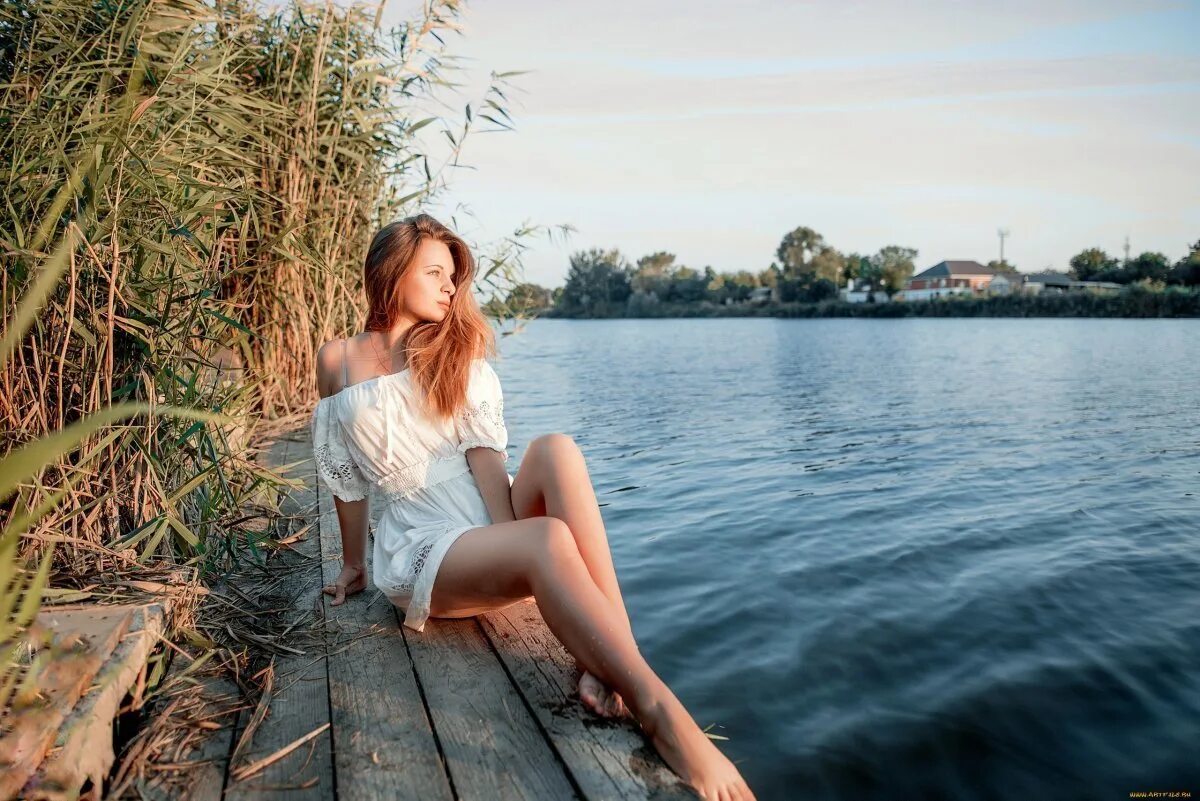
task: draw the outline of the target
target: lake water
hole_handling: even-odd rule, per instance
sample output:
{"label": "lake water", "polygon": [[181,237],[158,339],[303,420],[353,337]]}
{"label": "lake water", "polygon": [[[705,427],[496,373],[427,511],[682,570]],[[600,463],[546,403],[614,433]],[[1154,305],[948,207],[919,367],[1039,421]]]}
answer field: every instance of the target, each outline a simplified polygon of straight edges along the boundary
{"label": "lake water", "polygon": [[529,439],[552,430],[572,434],[586,456],[640,650],[703,726],[710,725],[761,799],[1125,799],[1137,791],[1200,791],[1200,320],[1035,319],[536,320],[520,335],[501,338],[499,361],[515,472]]}

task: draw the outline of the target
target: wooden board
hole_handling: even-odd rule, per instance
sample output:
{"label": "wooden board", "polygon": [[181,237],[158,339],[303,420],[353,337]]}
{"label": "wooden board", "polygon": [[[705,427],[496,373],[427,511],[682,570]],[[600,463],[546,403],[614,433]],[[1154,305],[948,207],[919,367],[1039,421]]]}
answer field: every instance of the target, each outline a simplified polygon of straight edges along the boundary
{"label": "wooden board", "polygon": [[113,748],[113,724],[126,697],[132,695],[131,707],[141,707],[148,660],[163,635],[169,614],[168,601],[134,606],[128,629],[95,677],[89,688],[60,726],[53,746],[26,790],[26,798],[39,799],[45,791],[49,797],[60,797],[60,793],[74,794],[90,779],[93,787],[101,787],[115,760]]}
{"label": "wooden board", "polygon": [[[225,798],[240,801],[281,798],[318,801],[334,798],[333,737],[330,727],[327,662],[323,647],[303,654],[276,657],[274,687],[268,714],[254,734],[250,746],[230,763]],[[321,571],[319,544],[315,536],[295,542],[292,550],[275,554],[277,568],[289,574],[281,586],[293,598],[291,613],[304,618],[297,625],[313,625],[314,610],[319,610]],[[295,527],[315,523],[316,492],[307,480],[304,487],[290,492],[283,505],[284,514],[295,516]],[[235,771],[263,759],[324,727],[320,733],[255,774],[238,781]],[[270,464],[281,465],[303,458],[303,445],[285,438],[274,442],[269,453]],[[240,715],[235,739],[240,737],[253,711],[245,709]]]}
{"label": "wooden board", "polygon": [[[393,604],[369,582],[367,589],[334,608],[331,596],[322,595],[328,628],[330,710],[335,736],[334,762],[341,797],[359,799],[419,799],[431,801],[451,801],[454,797]],[[319,531],[325,585],[334,583],[340,571],[342,550],[340,530],[333,496],[315,474],[315,464],[309,464],[310,480],[318,489]],[[372,518],[379,519],[379,505],[372,496]],[[368,542],[367,553],[369,578],[371,549]]]}
{"label": "wooden board", "polygon": [[559,760],[474,619],[429,619],[423,632],[404,631],[458,798],[468,801],[498,801],[510,799],[571,799],[579,797]]}
{"label": "wooden board", "polygon": [[62,647],[75,646],[69,653],[64,653],[45,665],[37,677],[41,699],[34,706],[12,713],[12,726],[0,740],[0,798],[15,798],[42,763],[62,724],[120,641],[133,619],[133,607],[127,605],[104,607],[74,605],[40,612],[37,618],[37,626],[53,632],[56,640]]}
{"label": "wooden board", "polygon": [[577,690],[578,677],[573,658],[544,622],[535,602],[531,599],[481,616],[482,628],[556,750],[589,801],[644,798],[694,800],[697,796],[668,768],[632,718],[614,720],[597,717],[579,702]]}
{"label": "wooden board", "polygon": [[[168,788],[168,792],[153,793],[158,788],[153,785],[142,792],[145,797],[170,798],[174,801],[222,801],[229,758],[232,749],[235,725],[226,725],[219,729],[200,733],[198,745],[188,754],[187,761],[191,764],[186,770],[187,783],[182,789]],[[198,680],[203,687],[204,697],[211,699],[237,699],[240,695],[240,690],[234,682],[220,677],[206,677]],[[171,670],[181,669],[178,665],[184,661],[176,655]],[[235,718],[236,714],[225,716]]]}

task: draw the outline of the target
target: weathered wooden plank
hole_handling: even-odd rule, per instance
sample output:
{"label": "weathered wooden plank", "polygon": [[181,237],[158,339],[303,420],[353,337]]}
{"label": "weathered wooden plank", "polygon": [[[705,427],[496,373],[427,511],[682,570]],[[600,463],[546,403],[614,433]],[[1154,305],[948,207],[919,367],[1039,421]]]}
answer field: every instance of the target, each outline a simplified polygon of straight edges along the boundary
{"label": "weathered wooden plank", "polygon": [[[208,733],[200,739],[198,746],[189,754],[188,761],[193,765],[187,769],[188,784],[173,796],[180,801],[221,801],[223,794],[228,767],[228,759],[233,743],[235,726],[225,725],[219,729]],[[199,680],[205,698],[216,699],[237,699],[240,695],[240,690],[235,683],[222,677],[210,677]],[[175,662],[185,661],[176,656]]]}
{"label": "weathered wooden plank", "polygon": [[69,716],[132,622],[134,609],[130,606],[89,607],[81,605],[41,611],[30,629],[29,642],[41,641],[48,634],[54,643],[42,653],[49,658],[39,673],[36,688],[37,697],[9,712],[7,723],[0,744],[0,798],[13,798],[47,757],[62,724]]}
{"label": "weathered wooden plank", "polygon": [[571,799],[579,797],[563,767],[474,619],[430,619],[423,632],[404,631],[458,798],[468,801],[500,801],[510,799]]}
{"label": "weathered wooden plank", "polygon": [[113,725],[126,694],[133,694],[132,708],[142,706],[148,658],[159,642],[167,625],[169,601],[131,606],[132,618],[124,635],[75,707],[64,721],[55,739],[54,749],[48,754],[33,781],[42,790],[27,793],[28,798],[40,798],[43,791],[50,797],[61,797],[57,792],[75,793],[91,778],[93,787],[100,787],[115,761],[113,746]]}
{"label": "weathered wooden plank", "polygon": [[[289,799],[325,801],[334,797],[333,739],[330,727],[326,653],[323,646],[313,652],[277,658],[273,692],[267,716],[254,734],[251,745],[231,763],[225,797],[239,801],[281,798],[280,792]],[[294,615],[308,617],[320,613],[321,570],[319,536],[307,536],[294,544],[292,552],[277,553],[278,569],[288,572],[288,578],[282,585],[293,598],[292,608]],[[306,465],[295,465],[286,475],[304,479],[304,487],[289,492],[281,511],[296,517],[296,526],[316,525],[316,494]],[[301,442],[285,437],[272,444],[268,457],[272,465],[292,464],[309,455],[306,436]],[[315,732],[323,726],[325,730],[253,775],[238,780],[235,772]],[[252,713],[244,710],[239,716],[238,739]],[[300,620],[298,626],[308,625],[310,621]]]}
{"label": "weathered wooden plank", "polygon": [[631,717],[618,721],[595,716],[578,701],[576,661],[548,628],[532,598],[479,617],[481,627],[546,732],[587,801],[606,801],[610,799],[675,799],[693,801],[697,797],[664,762]]}
{"label": "weathered wooden plank", "polygon": [[[371,584],[365,592],[347,598],[341,606],[330,606],[331,597],[323,595],[328,626],[330,708],[334,732],[334,756],[339,794],[342,799],[449,801],[454,797],[418,684],[394,605]],[[317,476],[313,465],[310,480],[318,487],[319,529],[325,585],[334,583],[340,570],[342,554],[340,531],[333,496]],[[371,517],[377,521],[382,510],[372,492]],[[371,549],[367,547],[369,577]]]}
{"label": "weathered wooden plank", "polygon": [[10,717],[9,729],[0,740],[0,798],[14,798],[43,762],[60,729],[93,679],[117,646],[132,621],[134,610],[131,606],[117,606],[101,609],[94,606],[73,605],[63,608],[46,610],[38,614],[35,628],[53,632],[54,643],[65,650],[46,664],[37,678],[41,698],[33,705]]}

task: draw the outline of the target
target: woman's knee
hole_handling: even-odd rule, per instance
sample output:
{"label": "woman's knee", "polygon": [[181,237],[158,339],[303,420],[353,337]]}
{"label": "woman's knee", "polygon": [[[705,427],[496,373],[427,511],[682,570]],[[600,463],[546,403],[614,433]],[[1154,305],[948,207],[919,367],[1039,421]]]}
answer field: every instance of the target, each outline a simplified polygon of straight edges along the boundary
{"label": "woman's knee", "polygon": [[537,436],[529,443],[528,448],[551,453],[569,453],[580,454],[581,452],[574,438],[564,433],[554,432]]}
{"label": "woman's knee", "polygon": [[581,558],[576,541],[572,531],[566,522],[559,518],[551,516],[543,516],[537,519],[536,533],[533,544],[532,562],[535,568],[552,567]]}

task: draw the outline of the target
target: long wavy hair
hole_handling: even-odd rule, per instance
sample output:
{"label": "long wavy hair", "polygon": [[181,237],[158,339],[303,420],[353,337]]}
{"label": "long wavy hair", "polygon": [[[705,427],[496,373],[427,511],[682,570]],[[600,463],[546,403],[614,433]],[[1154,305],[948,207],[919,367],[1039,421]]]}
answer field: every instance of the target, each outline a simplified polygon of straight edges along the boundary
{"label": "long wavy hair", "polygon": [[403,349],[411,379],[423,390],[427,413],[445,419],[455,414],[465,404],[472,360],[497,356],[495,334],[470,290],[477,266],[468,246],[457,234],[428,214],[421,213],[388,224],[375,234],[369,247],[364,266],[364,283],[368,304],[366,331],[389,331],[404,307],[400,281],[413,266],[417,248],[424,238],[439,240],[449,248],[455,267],[454,283],[456,288],[447,315],[439,322],[424,321],[412,325],[403,336]]}

